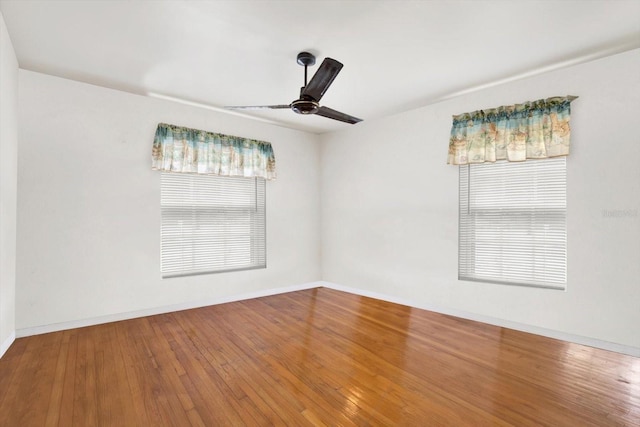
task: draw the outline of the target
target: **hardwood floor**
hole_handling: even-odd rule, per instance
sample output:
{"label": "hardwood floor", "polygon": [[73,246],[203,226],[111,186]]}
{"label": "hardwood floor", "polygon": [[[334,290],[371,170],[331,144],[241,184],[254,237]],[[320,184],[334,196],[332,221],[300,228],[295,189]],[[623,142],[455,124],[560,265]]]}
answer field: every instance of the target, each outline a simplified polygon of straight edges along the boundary
{"label": "hardwood floor", "polygon": [[322,288],[17,339],[0,361],[0,426],[252,426],[257,425],[326,426],[509,426],[597,426],[640,425],[640,359],[327,289]]}

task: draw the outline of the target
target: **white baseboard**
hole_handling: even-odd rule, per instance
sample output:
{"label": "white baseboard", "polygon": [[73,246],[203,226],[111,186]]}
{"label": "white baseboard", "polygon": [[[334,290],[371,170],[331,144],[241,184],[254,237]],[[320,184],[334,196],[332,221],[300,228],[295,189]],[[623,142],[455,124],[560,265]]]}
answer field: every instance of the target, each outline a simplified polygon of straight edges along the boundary
{"label": "white baseboard", "polygon": [[244,300],[314,288],[320,287],[324,284],[320,282],[311,282],[305,284],[264,290],[231,296],[207,299],[135,311],[102,316],[58,323],[19,329],[15,332],[14,337],[23,337],[101,324],[155,315],[219,304]]}
{"label": "white baseboard", "polygon": [[416,305],[415,302],[406,299],[350,287],[328,282],[319,282],[325,287],[336,290],[390,302],[416,308],[453,316],[529,333],[574,343],[629,355],[637,357],[640,357],[640,348],[610,342],[535,326],[477,314],[454,309],[425,304]]}
{"label": "white baseboard", "polygon": [[3,358],[2,357],[9,348],[16,338],[16,332],[14,331],[1,343],[0,344],[0,358]]}

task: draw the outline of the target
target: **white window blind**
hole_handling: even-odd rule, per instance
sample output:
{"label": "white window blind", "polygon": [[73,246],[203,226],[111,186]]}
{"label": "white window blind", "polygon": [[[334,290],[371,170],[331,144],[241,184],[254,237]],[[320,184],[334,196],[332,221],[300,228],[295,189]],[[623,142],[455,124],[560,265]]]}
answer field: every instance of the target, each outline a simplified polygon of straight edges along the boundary
{"label": "white window blind", "polygon": [[483,163],[460,166],[459,185],[459,279],[563,289],[566,284],[566,161],[564,157],[536,161]]}
{"label": "white window blind", "polygon": [[266,267],[265,182],[264,178],[252,178],[170,173],[163,172],[161,179],[161,271],[163,277],[169,277]]}

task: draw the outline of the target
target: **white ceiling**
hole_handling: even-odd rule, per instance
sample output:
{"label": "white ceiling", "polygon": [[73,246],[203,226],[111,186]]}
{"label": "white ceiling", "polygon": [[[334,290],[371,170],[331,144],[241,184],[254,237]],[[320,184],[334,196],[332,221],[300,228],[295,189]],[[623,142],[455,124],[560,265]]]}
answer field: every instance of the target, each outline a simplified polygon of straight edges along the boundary
{"label": "white ceiling", "polygon": [[[368,120],[423,106],[449,96],[515,78],[630,49],[640,47],[640,0],[477,1],[461,0],[401,1],[236,0],[232,1],[0,0],[1,9],[21,68],[141,94],[153,94],[218,107],[233,105],[287,104],[298,97],[303,81],[303,68],[296,64],[296,53],[306,50],[318,55],[317,65],[310,69],[310,77],[327,55],[345,64],[320,104]],[[286,126],[319,133],[353,126],[318,116],[299,116],[288,110],[260,110],[249,114]]]}

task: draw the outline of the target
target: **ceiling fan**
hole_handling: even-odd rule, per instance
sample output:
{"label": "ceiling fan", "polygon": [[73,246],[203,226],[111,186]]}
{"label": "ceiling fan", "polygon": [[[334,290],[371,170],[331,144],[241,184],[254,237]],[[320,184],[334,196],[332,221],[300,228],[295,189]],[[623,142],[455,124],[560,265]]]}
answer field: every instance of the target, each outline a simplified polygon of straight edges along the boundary
{"label": "ceiling fan", "polygon": [[289,104],[285,105],[249,106],[225,106],[224,109],[290,109],[299,114],[308,115],[315,114],[332,119],[352,124],[362,121],[363,120],[321,105],[320,107],[319,102],[342,68],[343,64],[331,58],[325,58],[318,70],[307,84],[307,68],[314,65],[316,61],[315,56],[308,52],[302,52],[297,55],[297,63],[305,68],[304,86],[301,88],[300,97]]}

